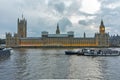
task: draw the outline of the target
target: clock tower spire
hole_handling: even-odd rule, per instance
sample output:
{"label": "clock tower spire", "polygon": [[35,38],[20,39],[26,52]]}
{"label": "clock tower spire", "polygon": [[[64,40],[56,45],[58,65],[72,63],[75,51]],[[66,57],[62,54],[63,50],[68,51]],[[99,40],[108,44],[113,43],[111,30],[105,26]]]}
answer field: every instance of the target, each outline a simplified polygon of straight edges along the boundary
{"label": "clock tower spire", "polygon": [[104,34],[105,32],[105,27],[102,19],[101,22],[99,30],[100,34]]}

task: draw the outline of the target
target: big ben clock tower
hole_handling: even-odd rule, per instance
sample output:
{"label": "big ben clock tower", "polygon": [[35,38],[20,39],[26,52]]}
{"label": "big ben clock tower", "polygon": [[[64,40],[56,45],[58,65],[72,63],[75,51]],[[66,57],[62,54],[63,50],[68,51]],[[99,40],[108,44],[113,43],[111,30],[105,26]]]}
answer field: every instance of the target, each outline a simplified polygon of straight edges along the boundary
{"label": "big ben clock tower", "polygon": [[99,27],[99,32],[100,33],[96,34],[96,41],[99,47],[109,47],[109,34],[107,33],[105,33],[105,27],[102,19],[101,22],[101,23]]}
{"label": "big ben clock tower", "polygon": [[100,34],[104,34],[105,32],[105,27],[103,21],[104,20],[101,20],[100,29],[99,28],[100,32],[99,30]]}

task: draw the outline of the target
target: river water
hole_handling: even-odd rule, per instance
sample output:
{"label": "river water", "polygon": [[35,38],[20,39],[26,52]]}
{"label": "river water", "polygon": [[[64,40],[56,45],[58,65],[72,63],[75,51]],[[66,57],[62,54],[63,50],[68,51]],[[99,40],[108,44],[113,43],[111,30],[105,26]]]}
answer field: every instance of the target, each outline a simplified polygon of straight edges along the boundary
{"label": "river water", "polygon": [[[99,57],[85,56],[69,55],[65,55],[64,51],[68,49],[40,49],[36,48],[38,49],[13,49],[11,53],[11,56],[6,58],[0,58],[0,80],[30,80],[49,79],[72,79],[89,80],[120,80],[120,56]],[[120,48],[114,48],[116,49],[120,51]]]}

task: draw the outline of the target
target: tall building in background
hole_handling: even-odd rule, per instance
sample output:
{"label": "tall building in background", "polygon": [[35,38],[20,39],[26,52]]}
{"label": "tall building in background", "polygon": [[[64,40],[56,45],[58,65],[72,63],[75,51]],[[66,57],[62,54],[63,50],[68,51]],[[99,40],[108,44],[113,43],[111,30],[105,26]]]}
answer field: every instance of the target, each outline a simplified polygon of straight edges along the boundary
{"label": "tall building in background", "polygon": [[22,18],[21,21],[18,17],[18,24],[17,22],[18,26],[18,32],[17,32],[19,37],[22,38],[26,38],[27,36],[27,22],[23,16],[22,14]]}
{"label": "tall building in background", "polygon": [[117,35],[110,36],[110,46],[117,47],[115,46],[120,47],[120,35],[117,34]]}
{"label": "tall building in background", "polygon": [[56,33],[54,34],[50,34],[46,31],[41,32],[41,37],[27,37],[27,21],[22,15],[22,19],[19,19],[18,17],[18,24],[17,33],[15,33],[13,37],[11,33],[6,33],[6,46],[9,47],[109,47],[109,34],[105,32],[105,28],[103,20],[101,20],[101,23],[99,27],[99,32],[94,34],[96,35],[93,37],[87,37],[85,32],[84,31],[83,37],[74,37],[74,32],[72,31],[67,32],[67,34],[61,34],[60,31],[60,27],[58,23],[57,26]]}

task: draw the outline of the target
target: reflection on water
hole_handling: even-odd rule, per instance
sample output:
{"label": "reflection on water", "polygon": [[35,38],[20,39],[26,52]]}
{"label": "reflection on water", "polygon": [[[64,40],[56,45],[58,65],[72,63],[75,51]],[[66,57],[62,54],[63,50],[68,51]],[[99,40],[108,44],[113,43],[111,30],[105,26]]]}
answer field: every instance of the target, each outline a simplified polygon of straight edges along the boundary
{"label": "reflection on water", "polygon": [[88,56],[90,57],[84,56],[79,56],[75,55],[69,56],[71,55],[65,55],[64,52],[67,49],[14,49],[11,56],[6,58],[0,58],[0,80],[29,80],[48,79],[72,79],[91,80],[119,80],[120,78],[119,73],[120,75],[120,58],[119,56],[109,57],[94,57]]}

